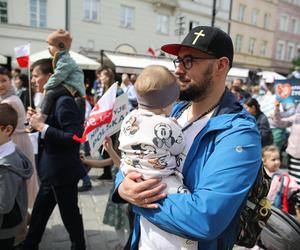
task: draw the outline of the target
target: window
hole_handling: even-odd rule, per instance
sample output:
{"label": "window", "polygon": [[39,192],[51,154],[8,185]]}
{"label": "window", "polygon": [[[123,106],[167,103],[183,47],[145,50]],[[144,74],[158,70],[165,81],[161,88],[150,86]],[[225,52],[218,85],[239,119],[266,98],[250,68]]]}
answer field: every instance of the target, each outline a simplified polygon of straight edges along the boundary
{"label": "window", "polygon": [[290,61],[294,59],[294,51],[295,47],[294,44],[288,44],[287,53],[287,60]]}
{"label": "window", "polygon": [[285,54],[285,43],[282,41],[278,41],[276,47],[276,59],[280,60],[284,60]]}
{"label": "window", "polygon": [[249,42],[248,52],[252,55],[254,54],[255,43],[256,39],[255,38],[251,38],[250,37]]}
{"label": "window", "polygon": [[300,56],[300,45],[298,46],[297,47],[296,57],[299,58]]}
{"label": "window", "polygon": [[169,16],[160,14],[158,14],[157,18],[156,31],[161,34],[168,34],[169,32]]}
{"label": "window", "polygon": [[252,11],[251,24],[256,25],[257,25],[257,21],[259,13],[259,10],[255,9]]}
{"label": "window", "polygon": [[30,3],[30,25],[34,27],[38,27],[45,28],[47,25],[47,0],[31,0]]}
{"label": "window", "polygon": [[297,18],[291,18],[291,28],[290,26],[291,30],[290,31],[295,34],[297,34],[298,25],[298,21]]}
{"label": "window", "polygon": [[245,14],[246,8],[246,6],[241,4],[242,5],[239,5],[238,20],[239,21],[244,21]]}
{"label": "window", "polygon": [[8,22],[7,9],[7,1],[5,0],[1,0],[0,3],[0,23],[6,23]]}
{"label": "window", "polygon": [[263,28],[265,29],[269,29],[270,21],[270,14],[266,13],[264,15],[264,19]]}
{"label": "window", "polygon": [[121,5],[121,16],[120,25],[123,27],[129,28],[133,28],[134,24],[134,8],[129,6]]}
{"label": "window", "polygon": [[100,4],[100,0],[84,0],[84,4],[83,8],[84,12],[84,19],[86,20],[93,21],[97,21],[99,20]]}
{"label": "window", "polygon": [[224,0],[218,0],[217,3],[218,9],[225,9],[226,7],[226,3],[225,5]]}
{"label": "window", "polygon": [[268,42],[266,41],[262,41],[260,49],[260,55],[262,56],[266,56],[267,46]]}
{"label": "window", "polygon": [[197,21],[192,21],[192,19],[189,23],[189,31],[195,27],[200,25],[201,24]]}
{"label": "window", "polygon": [[235,51],[236,53],[240,53],[242,49],[242,43],[243,37],[242,35],[238,35],[236,36],[235,45]]}
{"label": "window", "polygon": [[282,31],[288,31],[288,16],[286,15],[281,15],[280,17],[279,30]]}

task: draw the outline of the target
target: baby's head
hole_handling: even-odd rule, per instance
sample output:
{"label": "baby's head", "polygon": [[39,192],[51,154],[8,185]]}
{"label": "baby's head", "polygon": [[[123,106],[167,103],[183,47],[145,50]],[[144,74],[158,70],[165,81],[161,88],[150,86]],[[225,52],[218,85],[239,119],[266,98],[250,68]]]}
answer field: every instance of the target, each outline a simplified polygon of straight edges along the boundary
{"label": "baby's head", "polygon": [[268,175],[270,175],[270,176],[279,169],[281,163],[280,158],[280,153],[278,148],[274,145],[269,145],[271,146],[265,146],[262,151],[262,158],[264,167]]}
{"label": "baby's head", "polygon": [[1,103],[0,106],[0,145],[2,145],[8,142],[11,135],[14,131],[17,125],[18,120],[18,116],[17,113],[14,108],[10,105],[6,103]]}
{"label": "baby's head", "polygon": [[62,29],[60,29],[53,32],[49,35],[47,39],[47,43],[49,44],[49,51],[52,56],[54,56],[56,52],[70,49],[72,41],[72,38],[69,32]]}
{"label": "baby's head", "polygon": [[153,65],[145,68],[138,77],[134,85],[137,95],[137,100],[140,108],[151,110],[156,113],[163,113],[169,115],[171,111],[172,105],[179,97],[180,90],[179,85],[175,76],[164,66]]}

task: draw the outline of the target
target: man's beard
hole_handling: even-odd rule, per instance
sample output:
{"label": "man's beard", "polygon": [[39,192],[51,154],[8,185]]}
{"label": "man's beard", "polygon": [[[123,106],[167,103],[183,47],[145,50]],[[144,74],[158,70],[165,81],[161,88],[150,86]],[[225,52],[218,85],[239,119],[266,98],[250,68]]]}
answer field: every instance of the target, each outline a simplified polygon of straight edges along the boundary
{"label": "man's beard", "polygon": [[211,92],[213,87],[212,80],[212,69],[211,65],[210,65],[203,74],[203,80],[199,82],[191,84],[185,89],[180,89],[180,95],[179,99],[183,101],[201,101],[205,99],[210,93]]}

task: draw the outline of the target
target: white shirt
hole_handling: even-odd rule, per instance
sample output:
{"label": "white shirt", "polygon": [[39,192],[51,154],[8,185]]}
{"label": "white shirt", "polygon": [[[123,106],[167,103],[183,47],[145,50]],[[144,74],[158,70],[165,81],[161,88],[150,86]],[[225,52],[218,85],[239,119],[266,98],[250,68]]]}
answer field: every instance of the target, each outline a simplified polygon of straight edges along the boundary
{"label": "white shirt", "polygon": [[180,164],[177,170],[182,173],[184,163],[186,158],[187,154],[189,151],[195,138],[200,131],[205,127],[208,121],[212,115],[214,111],[214,110],[200,119],[192,123],[192,124],[189,128],[185,130],[184,127],[185,127],[191,122],[188,122],[188,110],[187,108],[177,120],[178,124],[183,128],[183,133],[185,140],[185,146],[183,151],[181,155],[180,156]]}

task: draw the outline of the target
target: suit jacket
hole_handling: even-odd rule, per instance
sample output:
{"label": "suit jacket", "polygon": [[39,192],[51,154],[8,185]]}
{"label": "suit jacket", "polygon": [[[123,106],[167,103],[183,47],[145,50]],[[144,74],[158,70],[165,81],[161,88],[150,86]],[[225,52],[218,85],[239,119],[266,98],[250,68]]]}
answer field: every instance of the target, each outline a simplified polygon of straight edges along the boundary
{"label": "suit jacket", "polygon": [[76,183],[86,174],[79,156],[80,144],[71,138],[74,134],[81,135],[83,131],[83,127],[81,123],[80,112],[73,98],[69,96],[61,96],[56,101],[46,121],[49,126],[45,134],[44,139],[40,140],[39,155],[38,164],[39,162],[39,174],[42,182],[54,185],[66,185]]}

